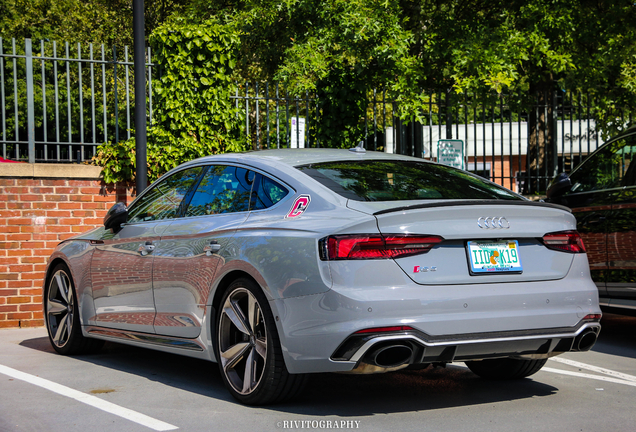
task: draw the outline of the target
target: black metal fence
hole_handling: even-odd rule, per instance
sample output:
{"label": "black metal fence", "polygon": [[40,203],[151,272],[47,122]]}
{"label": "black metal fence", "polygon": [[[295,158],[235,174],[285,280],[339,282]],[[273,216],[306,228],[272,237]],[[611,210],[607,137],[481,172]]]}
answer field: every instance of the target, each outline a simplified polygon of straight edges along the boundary
{"label": "black metal fence", "polygon": [[[102,45],[98,46],[40,41],[36,47],[29,38],[18,46],[15,39],[8,41],[0,38],[0,54],[1,156],[8,159],[31,162],[65,162],[89,160],[95,155],[96,147],[107,142],[130,138],[134,127],[131,115],[134,111],[133,62],[127,46],[122,53],[118,53],[116,47],[107,49]],[[147,77],[149,100],[148,118],[152,119],[152,84],[153,66],[149,47],[147,54]]]}
{"label": "black metal fence", "polygon": [[[399,103],[384,90],[369,91],[366,109],[355,126],[367,149],[409,155],[438,161],[445,152],[447,140],[454,140],[459,156],[455,161],[458,165],[520,193],[529,194],[545,191],[549,180],[560,172],[568,172],[603,143],[598,132],[595,100],[580,92],[560,91],[539,93],[529,102],[498,94],[481,95],[431,91],[421,93],[422,108],[417,112],[398,115]],[[134,112],[133,63],[127,46],[122,53],[99,46],[40,41],[36,48],[28,38],[23,44],[0,39],[0,102],[1,156],[8,159],[31,162],[79,162],[92,159],[98,145],[134,137],[132,116]],[[343,146],[343,143],[320,141],[322,107],[316,94],[294,94],[276,84],[237,83],[231,99],[242,114],[237,117],[253,149]],[[152,97],[153,75],[157,70],[147,49],[148,125],[152,122],[153,110]],[[631,113],[618,118],[624,124],[632,123]]]}
{"label": "black metal fence", "polygon": [[[603,143],[597,127],[595,102],[591,97],[580,92],[560,91],[537,93],[530,102],[521,103],[518,99],[501,94],[478,95],[470,94],[460,95],[430,91],[423,94],[424,108],[406,119],[398,117],[398,103],[383,91],[369,91],[366,113],[359,121],[360,139],[364,141],[367,149],[414,156],[439,161],[445,140],[462,140],[461,167],[520,193],[531,194],[544,192],[552,178],[560,172],[569,172]],[[315,95],[293,96],[276,85],[241,84],[233,97],[237,108],[244,108],[245,131],[254,149],[341,146],[341,143],[321,142],[317,137],[319,103]],[[626,113],[621,120],[626,125],[632,122],[631,114]]]}

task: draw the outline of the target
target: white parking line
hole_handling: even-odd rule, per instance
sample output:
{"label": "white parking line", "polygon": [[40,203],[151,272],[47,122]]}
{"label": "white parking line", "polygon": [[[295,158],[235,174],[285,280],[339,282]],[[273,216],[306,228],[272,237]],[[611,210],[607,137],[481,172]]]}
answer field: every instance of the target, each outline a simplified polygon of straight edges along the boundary
{"label": "white parking line", "polygon": [[595,366],[586,364],[563,358],[557,357],[553,357],[549,360],[553,361],[571,366],[596,372],[604,374],[627,381],[636,382],[636,376],[626,374]]}
{"label": "white parking line", "polygon": [[178,427],[172,425],[131,410],[106,401],[101,399],[39,377],[22,372],[0,364],[0,373],[35,385],[94,407],[147,427],[157,431],[166,431],[178,429]]}
{"label": "white parking line", "polygon": [[547,367],[544,367],[540,370],[543,372],[549,372],[578,377],[597,380],[632,386],[636,387],[636,382],[633,382],[620,379],[613,378],[597,375],[587,374],[576,372],[568,371],[560,369],[555,369]]}

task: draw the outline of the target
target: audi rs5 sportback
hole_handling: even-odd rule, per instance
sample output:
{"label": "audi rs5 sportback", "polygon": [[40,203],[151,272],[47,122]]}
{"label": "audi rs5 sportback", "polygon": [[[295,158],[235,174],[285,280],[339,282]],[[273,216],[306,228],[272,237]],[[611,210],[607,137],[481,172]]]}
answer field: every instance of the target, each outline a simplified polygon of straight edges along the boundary
{"label": "audi rs5 sportback", "polygon": [[140,194],[128,207],[116,203],[105,217],[103,226],[60,243],[50,258],[44,283],[44,307],[47,327],[54,350],[65,355],[95,350],[104,341],[113,341],[216,361],[229,392],[244,404],[262,404],[282,401],[297,395],[311,372],[377,373],[464,361],[475,374],[492,379],[524,378],[538,371],[549,357],[570,351],[589,351],[600,332],[598,290],[591,280],[585,248],[570,210],[558,205],[531,201],[468,172],[416,158],[357,150],[318,149],[271,150],[200,158],[173,169]]}

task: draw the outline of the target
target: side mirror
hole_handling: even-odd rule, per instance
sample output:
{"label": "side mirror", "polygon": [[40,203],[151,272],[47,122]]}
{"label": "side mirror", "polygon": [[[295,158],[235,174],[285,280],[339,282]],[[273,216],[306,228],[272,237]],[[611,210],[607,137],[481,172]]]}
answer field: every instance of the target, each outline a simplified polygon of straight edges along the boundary
{"label": "side mirror", "polygon": [[562,173],[553,179],[546,192],[547,198],[550,200],[557,198],[569,191],[572,185],[571,180],[567,173]]}
{"label": "side mirror", "polygon": [[120,202],[112,206],[107,213],[104,218],[103,224],[106,229],[112,229],[115,231],[119,231],[121,224],[127,222],[128,212],[127,208],[124,203]]}

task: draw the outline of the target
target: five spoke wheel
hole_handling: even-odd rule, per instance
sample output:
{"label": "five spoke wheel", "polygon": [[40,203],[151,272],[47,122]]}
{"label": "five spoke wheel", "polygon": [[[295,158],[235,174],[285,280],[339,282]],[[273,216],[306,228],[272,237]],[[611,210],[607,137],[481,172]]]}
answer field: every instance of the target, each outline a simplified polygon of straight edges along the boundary
{"label": "five spoke wheel", "polygon": [[73,330],[75,309],[75,300],[73,291],[68,274],[64,270],[60,269],[55,272],[50,281],[46,298],[45,309],[47,325],[50,337],[53,343],[56,348],[63,348],[69,341]]}
{"label": "five spoke wheel", "polygon": [[261,307],[253,294],[244,288],[236,288],[226,298],[222,308],[219,324],[219,342],[220,360],[223,372],[229,383],[235,391],[243,395],[248,395],[255,390],[262,378],[267,361],[267,330]]}

